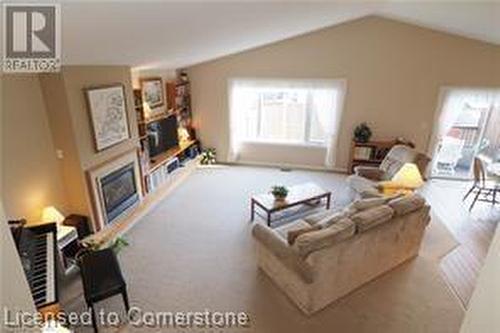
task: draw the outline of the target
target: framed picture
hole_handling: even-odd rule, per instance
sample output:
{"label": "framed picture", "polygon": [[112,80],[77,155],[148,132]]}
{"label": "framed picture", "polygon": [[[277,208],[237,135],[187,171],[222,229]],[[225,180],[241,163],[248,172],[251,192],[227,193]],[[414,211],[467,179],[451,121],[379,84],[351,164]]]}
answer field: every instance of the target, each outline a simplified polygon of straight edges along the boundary
{"label": "framed picture", "polygon": [[143,102],[147,103],[151,109],[160,107],[164,105],[164,99],[163,82],[161,78],[157,77],[158,78],[151,78],[141,79],[141,87],[143,99]]}
{"label": "framed picture", "polygon": [[117,144],[129,138],[129,132],[125,94],[125,90],[122,84],[111,85],[89,88],[85,89],[85,92],[91,120],[93,131],[96,151],[100,151]]}

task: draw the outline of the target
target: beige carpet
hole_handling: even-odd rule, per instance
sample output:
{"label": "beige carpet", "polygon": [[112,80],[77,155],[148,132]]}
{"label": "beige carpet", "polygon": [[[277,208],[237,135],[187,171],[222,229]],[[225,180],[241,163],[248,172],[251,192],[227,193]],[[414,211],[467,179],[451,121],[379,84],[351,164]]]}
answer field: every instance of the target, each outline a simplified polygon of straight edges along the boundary
{"label": "beige carpet", "polygon": [[[375,280],[311,317],[306,317],[275,287],[270,279],[257,269],[249,215],[249,198],[251,194],[269,190],[269,186],[276,184],[292,185],[306,181],[314,181],[333,191],[335,204],[342,207],[351,200],[342,175],[304,171],[282,172],[276,169],[241,167],[225,167],[217,169],[200,169],[150,213],[126,235],[131,245],[120,253],[120,261],[128,283],[131,303],[147,310],[166,311],[245,311],[250,315],[251,323],[249,329],[211,330],[193,330],[193,332],[257,332],[261,333],[330,332],[458,332],[463,313],[462,308],[441,277],[437,266],[439,259],[457,244],[444,226],[435,221],[429,227],[423,244],[422,255]],[[66,310],[82,311],[84,307],[79,278],[76,274],[66,282],[62,292],[63,304]],[[123,307],[120,297],[115,297],[98,304],[108,311],[122,311]],[[191,331],[162,328],[144,330],[155,332],[187,332]],[[123,326],[121,332],[138,332],[143,330]],[[88,328],[76,332],[91,332]],[[116,331],[116,329],[103,329],[101,331]]]}

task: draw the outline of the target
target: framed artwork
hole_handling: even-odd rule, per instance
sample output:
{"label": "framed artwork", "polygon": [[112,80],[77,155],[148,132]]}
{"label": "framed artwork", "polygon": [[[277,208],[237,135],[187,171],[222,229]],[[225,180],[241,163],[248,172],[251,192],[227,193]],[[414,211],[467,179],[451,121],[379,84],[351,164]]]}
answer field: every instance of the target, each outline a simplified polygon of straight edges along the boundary
{"label": "framed artwork", "polygon": [[119,143],[129,138],[129,130],[126,105],[125,90],[123,84],[115,84],[104,86],[96,87],[85,89],[86,97],[92,125],[94,137],[95,149],[99,151],[103,150]]}
{"label": "framed artwork", "polygon": [[156,78],[151,78],[141,79],[141,89],[143,97],[143,102],[147,103],[151,109],[161,107],[164,103],[164,98],[163,83],[162,78],[158,77]]}

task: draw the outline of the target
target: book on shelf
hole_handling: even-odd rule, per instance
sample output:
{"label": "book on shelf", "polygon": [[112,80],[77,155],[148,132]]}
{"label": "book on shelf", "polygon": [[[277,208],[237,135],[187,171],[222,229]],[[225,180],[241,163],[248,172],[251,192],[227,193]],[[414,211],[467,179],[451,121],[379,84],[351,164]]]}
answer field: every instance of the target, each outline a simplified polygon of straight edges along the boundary
{"label": "book on shelf", "polygon": [[372,154],[372,147],[355,147],[354,152],[354,159],[359,160],[368,160],[371,158]]}

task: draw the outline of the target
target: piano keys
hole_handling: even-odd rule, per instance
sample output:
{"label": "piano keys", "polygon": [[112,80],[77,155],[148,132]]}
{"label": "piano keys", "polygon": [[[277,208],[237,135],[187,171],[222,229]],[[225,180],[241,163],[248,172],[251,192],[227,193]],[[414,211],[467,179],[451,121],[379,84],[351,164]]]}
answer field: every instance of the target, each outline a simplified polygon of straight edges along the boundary
{"label": "piano keys", "polygon": [[55,222],[31,227],[21,227],[16,245],[21,259],[22,266],[24,270],[36,308],[39,309],[53,304],[58,303],[57,278],[58,265],[56,245],[57,247],[57,230]]}

